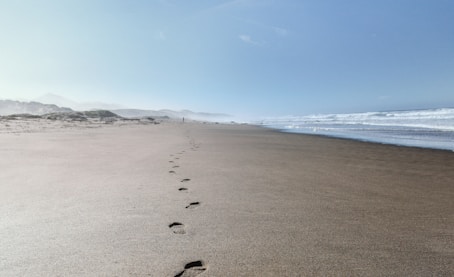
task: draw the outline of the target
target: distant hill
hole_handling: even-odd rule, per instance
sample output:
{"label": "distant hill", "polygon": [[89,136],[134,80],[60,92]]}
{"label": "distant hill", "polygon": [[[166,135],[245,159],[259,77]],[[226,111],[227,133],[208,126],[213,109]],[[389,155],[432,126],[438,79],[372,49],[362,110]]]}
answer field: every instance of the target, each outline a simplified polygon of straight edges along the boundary
{"label": "distant hill", "polygon": [[166,109],[164,110],[152,110],[130,109],[119,109],[118,106],[100,103],[79,103],[54,94],[48,94],[38,98],[39,102],[33,101],[29,102],[25,102],[9,100],[0,100],[0,115],[24,114],[39,115],[61,113],[72,113],[75,111],[82,111],[103,110],[112,112],[119,116],[126,118],[144,118],[148,117],[159,118],[164,118],[181,119],[183,118],[202,121],[228,121],[231,117],[231,115],[215,113],[195,112],[187,110],[175,111]]}
{"label": "distant hill", "polygon": [[59,95],[49,93],[32,100],[42,103],[49,104],[54,104],[60,107],[68,107],[76,111],[99,110],[106,110],[119,109],[123,107],[115,104],[109,104],[98,102],[77,102],[66,98]]}
{"label": "distant hill", "polygon": [[[33,120],[47,120],[59,122],[61,124],[65,122],[77,124],[84,122],[84,126],[99,126],[99,124],[146,124],[159,124],[164,120],[156,120],[155,118],[145,117],[134,119],[124,118],[106,110],[94,110],[92,111],[87,111],[81,112],[77,111],[48,113],[42,115],[30,114],[26,113],[6,115],[0,116],[0,121],[9,121],[9,123],[17,121],[17,120],[33,122]],[[83,126],[81,125],[72,125],[75,126]]]}
{"label": "distant hill", "polygon": [[72,121],[86,121],[96,119],[100,121],[107,122],[112,122],[120,120],[123,120],[123,118],[109,111],[105,110],[97,110],[93,111],[78,112],[56,113],[51,113],[40,116],[42,117],[40,118],[53,120]]}
{"label": "distant hill", "polygon": [[226,114],[210,113],[193,112],[188,110],[179,111],[167,110],[157,110],[159,111],[151,110],[127,109],[118,109],[114,110],[110,110],[114,113],[120,116],[128,118],[153,117],[161,117],[180,118],[184,118],[196,120],[216,121],[220,121],[227,120],[231,116]]}
{"label": "distant hill", "polygon": [[63,108],[53,104],[44,104],[37,102],[25,102],[9,100],[0,100],[0,115],[23,114],[41,115],[45,114],[54,113],[68,112],[72,112],[73,110],[69,108]]}

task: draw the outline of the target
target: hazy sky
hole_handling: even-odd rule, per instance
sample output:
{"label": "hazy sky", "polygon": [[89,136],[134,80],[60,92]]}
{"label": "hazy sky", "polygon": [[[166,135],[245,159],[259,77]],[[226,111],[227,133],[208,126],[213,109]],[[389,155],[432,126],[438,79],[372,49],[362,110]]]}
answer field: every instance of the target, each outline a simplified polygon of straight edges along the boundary
{"label": "hazy sky", "polygon": [[450,0],[255,0],[121,0],[0,0],[0,98],[32,99],[47,93],[53,93],[79,101],[98,101],[120,104],[131,107],[156,109],[167,108],[249,115],[296,115],[454,106],[454,1]]}

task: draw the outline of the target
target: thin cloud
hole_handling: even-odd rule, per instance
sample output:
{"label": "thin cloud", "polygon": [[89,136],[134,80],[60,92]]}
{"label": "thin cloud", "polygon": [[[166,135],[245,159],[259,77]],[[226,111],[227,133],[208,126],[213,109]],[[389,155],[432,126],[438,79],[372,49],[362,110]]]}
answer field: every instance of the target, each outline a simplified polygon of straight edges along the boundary
{"label": "thin cloud", "polygon": [[272,27],[273,31],[278,35],[282,37],[283,37],[287,36],[288,32],[288,30],[283,28],[276,27]]}
{"label": "thin cloud", "polygon": [[246,43],[254,45],[261,45],[261,43],[252,39],[249,35],[241,34],[243,35],[239,35],[239,39]]}
{"label": "thin cloud", "polygon": [[155,32],[154,37],[155,40],[163,41],[166,40],[166,36],[164,32],[165,31],[158,30],[160,31]]}

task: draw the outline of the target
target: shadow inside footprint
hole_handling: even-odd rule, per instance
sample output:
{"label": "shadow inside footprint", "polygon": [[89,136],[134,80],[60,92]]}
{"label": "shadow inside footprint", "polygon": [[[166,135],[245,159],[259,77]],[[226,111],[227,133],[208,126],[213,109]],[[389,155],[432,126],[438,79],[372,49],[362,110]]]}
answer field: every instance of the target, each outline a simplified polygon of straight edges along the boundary
{"label": "shadow inside footprint", "polygon": [[176,172],[172,170],[168,172],[171,174],[175,174]]}
{"label": "shadow inside footprint", "polygon": [[198,275],[205,271],[206,269],[204,262],[199,260],[200,261],[197,261],[191,262],[185,265],[184,270],[176,275],[174,276],[177,277],[190,277]]}
{"label": "shadow inside footprint", "polygon": [[182,179],[181,182],[187,182],[191,180],[192,179],[186,178],[184,179]]}
{"label": "shadow inside footprint", "polygon": [[188,189],[184,187],[182,187],[177,190],[181,191],[187,191]]}
{"label": "shadow inside footprint", "polygon": [[171,224],[170,223],[169,227],[172,231],[173,233],[178,234],[185,234],[184,226],[183,224],[178,222],[175,222]]}
{"label": "shadow inside footprint", "polygon": [[200,202],[191,202],[187,207],[186,205],[186,209],[193,209],[199,206],[200,204]]}

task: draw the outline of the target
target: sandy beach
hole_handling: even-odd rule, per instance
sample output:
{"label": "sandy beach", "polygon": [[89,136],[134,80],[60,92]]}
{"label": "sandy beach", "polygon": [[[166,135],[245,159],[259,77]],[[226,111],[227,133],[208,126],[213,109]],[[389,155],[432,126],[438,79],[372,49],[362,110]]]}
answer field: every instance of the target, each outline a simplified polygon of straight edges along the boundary
{"label": "sandy beach", "polygon": [[0,276],[454,276],[454,152],[402,147],[315,136],[283,133],[254,126],[192,123],[165,122],[157,125],[132,125],[90,128],[38,129],[31,132],[0,132]]}

